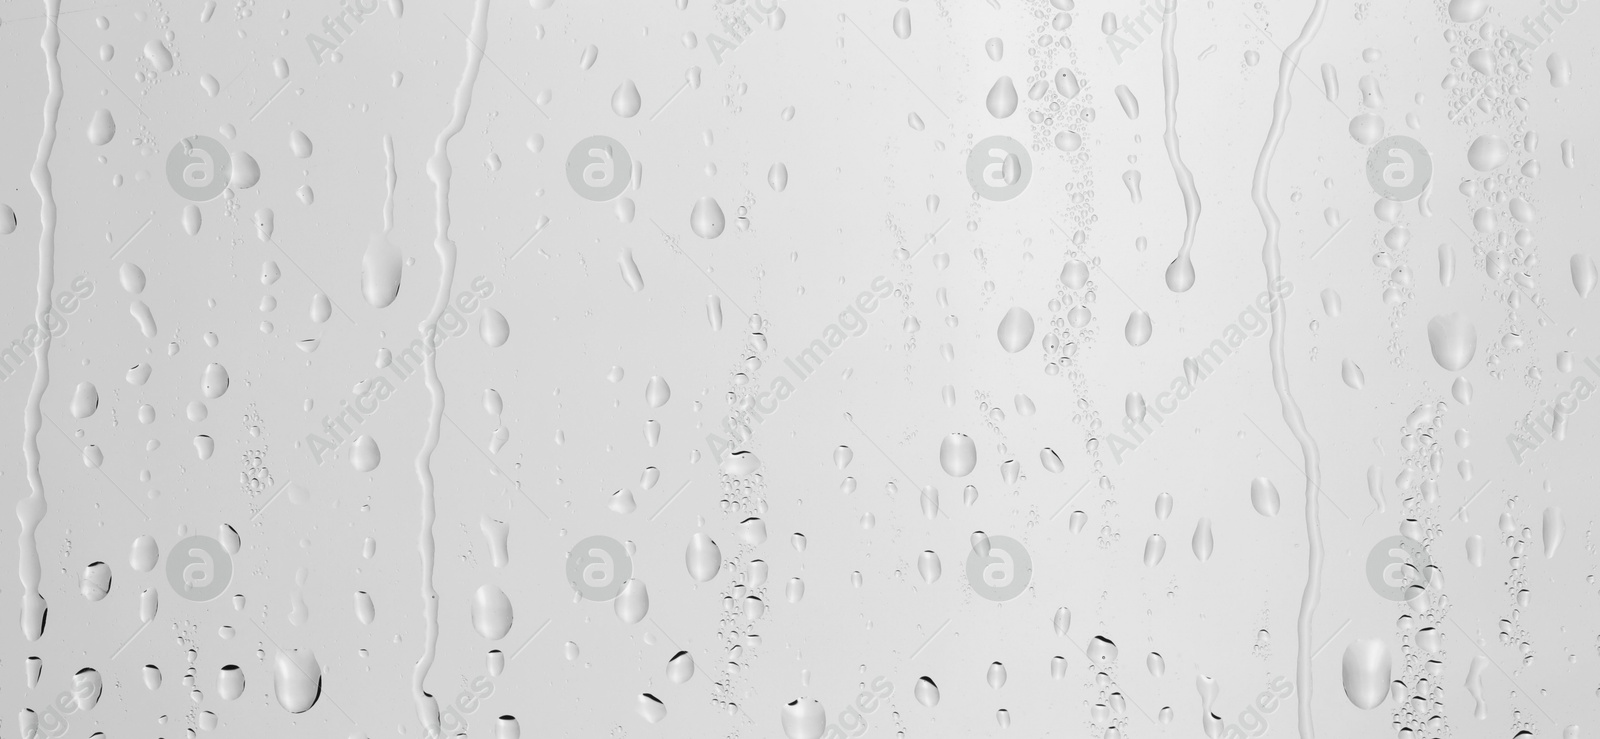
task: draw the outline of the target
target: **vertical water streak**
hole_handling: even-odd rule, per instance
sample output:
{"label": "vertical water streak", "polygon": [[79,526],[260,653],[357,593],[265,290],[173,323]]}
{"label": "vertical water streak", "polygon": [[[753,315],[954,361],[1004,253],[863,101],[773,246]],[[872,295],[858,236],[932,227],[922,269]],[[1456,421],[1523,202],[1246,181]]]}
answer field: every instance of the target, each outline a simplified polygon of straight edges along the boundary
{"label": "vertical water streak", "polygon": [[1185,224],[1183,241],[1178,254],[1169,268],[1167,280],[1169,288],[1182,293],[1192,287],[1194,275],[1191,254],[1195,231],[1201,212],[1201,205],[1192,175],[1181,155],[1177,130],[1177,100],[1179,92],[1179,75],[1174,45],[1177,22],[1177,0],[1164,0],[1162,44],[1165,128],[1163,140],[1183,198],[1185,213]]}
{"label": "vertical water streak", "polygon": [[[424,689],[425,680],[435,658],[438,638],[438,595],[433,583],[435,544],[432,531],[436,516],[434,480],[430,468],[431,456],[438,444],[444,407],[444,391],[437,374],[437,351],[427,351],[424,356],[425,380],[431,399],[428,428],[414,465],[422,493],[421,505],[422,521],[419,542],[422,570],[421,592],[424,599],[425,635],[422,655],[417,662],[413,677],[413,694],[421,720],[432,736],[440,731],[437,702]],[[467,42],[467,61],[453,99],[452,119],[436,139],[434,151],[427,164],[428,176],[435,186],[436,209],[434,246],[440,261],[441,272],[438,292],[429,316],[419,327],[424,342],[433,342],[430,335],[448,304],[456,266],[457,245],[449,238],[450,216],[449,211],[451,168],[448,156],[448,143],[464,126],[487,40],[487,17],[489,0],[475,0],[472,23]]]}
{"label": "vertical water streak", "polygon": [[36,370],[25,409],[23,447],[30,493],[17,506],[19,522],[19,576],[23,585],[21,627],[25,638],[31,641],[41,638],[45,627],[47,604],[39,589],[42,572],[37,543],[37,529],[48,509],[42,480],[37,436],[41,425],[41,399],[49,383],[48,353],[53,339],[44,318],[50,312],[54,279],[54,262],[57,209],[53,194],[53,178],[48,165],[54,146],[62,97],[61,68],[59,61],[60,34],[59,29],[60,0],[44,0],[46,25],[40,43],[45,55],[48,90],[43,111],[43,128],[30,178],[40,198],[41,232],[39,244],[39,268],[35,325],[40,327],[41,342],[34,348]]}
{"label": "vertical water streak", "polygon": [[[1311,713],[1313,690],[1311,662],[1313,616],[1320,597],[1320,579],[1323,556],[1318,491],[1320,487],[1320,455],[1315,442],[1307,430],[1301,410],[1291,391],[1284,356],[1284,336],[1287,310],[1285,298],[1280,294],[1278,304],[1271,313],[1271,333],[1269,349],[1274,387],[1279,399],[1283,417],[1301,448],[1306,476],[1305,498],[1308,541],[1308,572],[1297,620],[1296,690],[1298,729],[1300,739],[1313,739],[1315,734]],[[1271,124],[1253,175],[1251,195],[1266,230],[1262,254],[1269,290],[1278,293],[1277,284],[1281,278],[1280,223],[1267,195],[1267,186],[1272,162],[1291,108],[1290,84],[1302,53],[1321,26],[1326,10],[1326,0],[1314,0],[1313,7],[1298,37],[1287,48],[1280,63]]]}

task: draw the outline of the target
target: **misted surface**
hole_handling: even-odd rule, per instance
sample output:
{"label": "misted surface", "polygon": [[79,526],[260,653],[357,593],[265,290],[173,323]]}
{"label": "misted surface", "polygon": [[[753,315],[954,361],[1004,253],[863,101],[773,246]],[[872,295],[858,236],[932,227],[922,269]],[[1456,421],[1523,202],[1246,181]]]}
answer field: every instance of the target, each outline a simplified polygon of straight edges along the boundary
{"label": "misted surface", "polygon": [[1591,216],[1600,14],[1583,0],[1283,0],[181,0],[0,2],[0,488],[16,515],[0,519],[0,636],[0,735],[30,739],[147,737],[916,739],[920,737],[1572,739],[1600,730],[1596,460],[1600,447],[1600,276]]}

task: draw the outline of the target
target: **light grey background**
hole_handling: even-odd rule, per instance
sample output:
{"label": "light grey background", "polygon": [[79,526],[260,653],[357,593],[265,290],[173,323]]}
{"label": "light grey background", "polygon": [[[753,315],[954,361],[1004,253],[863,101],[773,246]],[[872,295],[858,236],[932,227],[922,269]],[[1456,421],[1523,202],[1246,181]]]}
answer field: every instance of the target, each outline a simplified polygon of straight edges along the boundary
{"label": "light grey background", "polygon": [[[48,511],[37,532],[48,627],[31,642],[14,619],[0,633],[0,732],[17,734],[23,709],[43,710],[87,666],[106,681],[98,707],[67,716],[69,736],[177,736],[212,711],[224,736],[427,736],[414,668],[429,643],[422,592],[425,563],[438,591],[437,654],[422,687],[446,703],[487,671],[488,650],[520,651],[469,718],[469,736],[495,736],[497,716],[516,715],[526,736],[782,736],[785,703],[815,698],[833,723],[864,685],[886,677],[893,697],[866,718],[865,736],[1105,735],[1090,706],[1119,690],[1129,705],[1110,722],[1127,738],[1203,733],[1199,675],[1218,682],[1214,711],[1230,724],[1279,675],[1295,681],[1295,695],[1266,716],[1265,736],[1395,732],[1396,699],[1364,711],[1344,695],[1340,661],[1351,642],[1378,639],[1413,686],[1416,626],[1436,625],[1444,635],[1434,736],[1553,735],[1593,721],[1596,696],[1592,522],[1596,425],[1586,404],[1520,466],[1505,442],[1515,423],[1592,371],[1594,303],[1574,290],[1569,258],[1594,252],[1585,218],[1597,11],[1581,3],[1516,70],[1441,87],[1471,48],[1446,38],[1484,25],[1452,22],[1444,3],[1332,3],[1287,80],[1292,102],[1264,191],[1282,221],[1285,371],[1320,453],[1321,585],[1309,632],[1296,632],[1308,575],[1305,462],[1273,392],[1267,335],[1253,336],[1119,465],[1105,446],[1131,391],[1152,399],[1267,286],[1261,217],[1250,196],[1284,57],[1311,5],[1181,2],[1172,57],[1181,78],[1176,124],[1203,208],[1194,237],[1195,287],[1175,294],[1162,279],[1183,238],[1184,206],[1165,148],[1160,32],[1113,59],[1100,22],[1141,12],[1130,2],[1078,1],[1062,33],[1046,1],[784,3],[782,28],[758,27],[718,64],[707,39],[725,33],[709,0],[487,2],[487,59],[466,79],[473,3],[384,3],[319,66],[305,42],[338,7],[328,2],[201,4],[64,4],[59,21],[63,96],[49,168],[59,212],[53,261],[40,265],[40,200],[30,180],[47,92],[41,3],[0,5],[6,100],[0,193],[19,225],[0,239],[0,340],[20,338],[33,313],[39,270],[54,270],[56,291],[84,274],[96,287],[52,346],[38,438]],[[375,368],[377,352],[409,344],[442,290],[453,297],[482,275],[511,331],[499,348],[479,338],[483,308],[437,354],[444,416],[435,426],[436,554],[424,563],[418,457],[430,428],[430,395],[420,375],[401,382],[363,426],[383,455],[374,471],[312,460],[305,439]],[[1530,131],[1541,173],[1515,190],[1536,207],[1528,288],[1491,277],[1473,234],[1467,146],[1482,133],[1520,141]],[[729,480],[708,448],[743,372],[764,388],[880,274],[896,291],[751,437],[760,479]],[[1386,235],[1349,120],[1365,111],[1426,145],[1435,166],[1427,212],[1404,206],[1411,288],[1397,307],[1382,301],[1392,267],[1374,265]],[[1367,552],[1412,516],[1431,528],[1429,551],[1444,580],[1411,631],[1368,584]],[[205,204],[194,236],[164,172],[172,147],[198,133],[255,157],[261,182]],[[625,624],[611,604],[578,600],[564,577],[568,549],[592,534],[629,542],[650,602],[645,620]],[[632,220],[572,192],[564,166],[573,143],[596,134],[619,140],[641,168]],[[228,596],[203,604],[182,600],[163,576],[170,545],[228,523],[241,534]],[[975,530],[1022,541],[1034,561],[1030,589],[1005,604],[977,598],[963,575]],[[1443,402],[1437,500],[1409,513],[1396,486],[1407,415]],[[1031,146],[1029,188],[1007,203],[975,199],[966,178],[967,148],[994,134]],[[1042,340],[1067,314],[1057,276],[1071,257],[1097,260],[1089,326],[1069,371],[1048,373]],[[406,258],[398,300],[379,310],[362,299],[362,254],[383,225],[387,136],[396,156],[393,241]],[[1029,122],[1028,86],[1063,66],[1082,79],[1083,148],[1068,155],[1050,143],[1061,122]],[[461,130],[448,139],[453,280],[442,289],[435,186],[427,167],[465,78],[472,93]],[[15,502],[28,494],[22,443],[33,361],[0,385],[0,418],[13,418],[0,481]],[[275,654],[310,649],[322,667],[320,700],[298,716],[281,708],[271,679]],[[1477,355],[1461,373],[1445,372],[1429,354],[1428,320],[1456,312],[1477,327]],[[510,634],[493,642],[472,628],[472,594],[485,584],[503,588],[515,610]],[[752,624],[723,604],[755,558],[768,563],[764,615]],[[727,561],[712,582],[696,584],[682,558],[695,531],[712,537]],[[951,432],[975,439],[978,468],[964,479],[940,469],[938,443]],[[995,331],[1012,306],[1039,320],[1027,350],[1004,352]],[[79,573],[99,559],[114,571],[110,596],[94,603],[78,594]],[[695,235],[689,213],[710,195],[729,221],[715,240]],[[1024,94],[1017,113],[997,120],[984,99],[1002,74]],[[1099,634],[1120,647],[1104,689],[1083,649]],[[1257,514],[1248,492],[1255,477],[1272,479],[1283,500],[1276,517]],[[1484,22],[1519,30],[1532,2],[1491,2]],[[510,564],[493,567],[484,517],[509,524]],[[128,552],[141,534],[158,540],[163,566],[139,573]],[[243,668],[246,693],[232,702],[215,695],[219,668]],[[80,421],[68,409],[79,382],[98,387],[100,409]],[[175,66],[156,73],[141,50],[170,31]],[[1153,338],[1131,347],[1121,330],[1135,308],[1150,313]],[[613,113],[612,92],[631,79],[643,98],[635,117]],[[1189,542],[1200,517],[1212,522],[1216,553],[1200,563]],[[225,366],[232,384],[220,399],[200,394],[209,363]],[[1475,718],[1466,675],[1480,656],[1487,718]],[[1559,507],[1566,536],[1548,559],[1541,518]],[[666,661],[685,649],[698,667],[688,683],[669,681]],[[105,108],[117,124],[109,144],[90,142],[91,119]],[[124,262],[142,267],[149,285],[134,297],[118,281]],[[1574,67],[1569,86],[1554,88],[1545,64],[1554,52]],[[925,584],[916,567],[924,549],[939,554],[944,576]],[[1528,537],[1520,565],[1500,528],[1501,514]],[[254,453],[270,474],[258,493],[241,484]],[[145,339],[128,306],[147,302],[159,331]],[[1375,513],[1366,470],[1381,468],[1387,510]],[[159,591],[160,611],[141,632],[140,591]],[[274,244],[257,238],[252,213],[275,211]],[[765,543],[741,545],[740,521],[763,519]],[[336,307],[325,324],[311,320],[312,296],[325,291]],[[632,291],[617,263],[630,249],[645,287]],[[936,707],[912,697],[922,675],[941,688]],[[1456,254],[1452,284],[1438,280],[1440,244]],[[672,387],[663,407],[645,401],[652,375]],[[1112,91],[1125,84],[1142,110],[1130,121]],[[643,692],[666,705],[653,725],[637,710]],[[1363,106],[1362,76],[1382,87],[1382,107]],[[1158,565],[1142,562],[1150,534],[1168,542]],[[6,579],[0,597],[20,614],[22,583]],[[938,489],[941,514],[923,515],[921,487]],[[371,594],[376,620],[357,620],[356,592]],[[1482,89],[1496,112],[1457,112]],[[1470,406],[1450,397],[1457,375],[1475,388]],[[631,514],[606,507],[621,488],[638,501]],[[1359,390],[1340,379],[1345,359],[1365,373]],[[1324,96],[1322,65],[1337,68],[1339,94]],[[1121,179],[1140,171],[1143,200],[1134,204]],[[153,367],[143,387],[123,379],[137,362]],[[1483,537],[1483,565],[1468,562],[1465,541]],[[1326,315],[1318,294],[1339,293],[1342,315]],[[197,459],[195,435],[213,436],[217,453]],[[483,409],[489,388],[505,399],[500,419]],[[984,678],[998,660],[1010,679],[996,690]],[[721,330],[706,320],[708,296],[721,300]],[[143,665],[161,668],[161,689],[144,688]],[[789,171],[782,193],[766,181],[777,162]],[[290,148],[296,130],[314,142],[306,159]],[[42,659],[42,679],[29,688],[25,659]],[[106,455],[98,471],[81,460],[89,443]],[[1055,474],[1038,461],[1047,446],[1065,463]],[[1051,626],[1060,607],[1073,613],[1065,636]],[[1170,518],[1153,513],[1159,493],[1173,497]],[[1148,652],[1164,655],[1163,676],[1145,669]],[[999,471],[1011,458],[1022,467],[1014,486]],[[293,481],[310,495],[271,497]]]}

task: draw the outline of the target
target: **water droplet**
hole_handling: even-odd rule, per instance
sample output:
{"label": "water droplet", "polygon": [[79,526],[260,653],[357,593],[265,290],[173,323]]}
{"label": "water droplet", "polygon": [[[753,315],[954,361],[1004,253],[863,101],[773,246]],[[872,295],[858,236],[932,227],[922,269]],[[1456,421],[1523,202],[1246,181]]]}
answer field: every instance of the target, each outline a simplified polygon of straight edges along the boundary
{"label": "water droplet", "polygon": [[997,335],[1002,348],[1011,353],[1020,352],[1028,346],[1034,333],[1034,320],[1029,312],[1020,307],[1013,307],[1003,317],[997,329]]}
{"label": "water droplet", "polygon": [[697,200],[691,211],[690,218],[690,227],[695,234],[705,239],[714,239],[721,235],[726,225],[726,219],[723,211],[715,199],[708,195]]}
{"label": "water droplet", "polygon": [[939,447],[939,461],[942,468],[946,473],[954,477],[964,477],[972,472],[976,464],[976,446],[974,441],[965,434],[953,433],[945,437]]}
{"label": "water droplet", "polygon": [[641,110],[642,102],[639,90],[630,78],[617,87],[611,98],[611,108],[616,115],[625,118],[631,118]]}
{"label": "water droplet", "polygon": [[996,81],[986,96],[986,106],[989,113],[996,118],[1003,119],[1008,117],[1016,111],[1019,103],[1019,96],[1010,76],[1001,76]]}
{"label": "water droplet", "polygon": [[1257,477],[1251,483],[1250,490],[1251,504],[1261,516],[1271,517],[1276,516],[1281,507],[1280,495],[1274,484],[1267,477]]}

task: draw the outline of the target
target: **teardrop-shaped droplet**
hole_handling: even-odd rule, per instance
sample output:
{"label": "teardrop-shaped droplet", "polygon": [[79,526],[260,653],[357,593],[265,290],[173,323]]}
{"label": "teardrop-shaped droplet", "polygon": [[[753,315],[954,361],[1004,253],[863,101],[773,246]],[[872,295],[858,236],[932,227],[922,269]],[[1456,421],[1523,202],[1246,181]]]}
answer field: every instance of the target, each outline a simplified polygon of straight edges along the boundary
{"label": "teardrop-shaped droplet", "polygon": [[995,82],[986,96],[986,106],[989,113],[996,118],[1003,119],[1008,117],[1015,112],[1019,104],[1019,95],[1010,76],[1001,76]]}
{"label": "teardrop-shaped droplet", "polygon": [[976,464],[976,446],[974,441],[965,434],[953,433],[946,436],[940,444],[939,461],[942,469],[948,474],[954,477],[964,477],[972,472]]}
{"label": "teardrop-shaped droplet", "polygon": [[111,112],[103,108],[96,111],[91,118],[90,124],[87,130],[87,137],[92,144],[99,146],[109,143],[116,133],[116,125]]}
{"label": "teardrop-shaped droplet", "polygon": [[1144,564],[1148,567],[1153,567],[1159,564],[1164,557],[1166,549],[1166,540],[1158,534],[1153,534],[1148,537],[1144,550],[1143,557]]}
{"label": "teardrop-shaped droplet", "polygon": [[1267,477],[1257,477],[1251,482],[1250,495],[1252,505],[1259,514],[1268,517],[1273,517],[1279,512],[1281,505],[1280,495],[1274,484]]}
{"label": "teardrop-shaped droplet", "polygon": [[1066,636],[1070,629],[1072,619],[1070,610],[1064,606],[1058,608],[1053,617],[1052,623],[1055,633],[1059,636]]}
{"label": "teardrop-shaped droplet", "polygon": [[1214,552],[1214,540],[1210,519],[1201,517],[1197,523],[1191,542],[1193,553],[1199,561],[1206,562]]}
{"label": "teardrop-shaped droplet", "polygon": [[369,304],[377,308],[384,308],[394,302],[400,288],[402,276],[403,254],[400,248],[388,240],[387,235],[379,233],[370,237],[362,262],[361,284],[363,295]]}
{"label": "teardrop-shaped droplet", "polygon": [[141,535],[134,540],[131,547],[129,563],[134,570],[141,572],[149,572],[153,570],[159,559],[159,551],[157,543],[154,538],[148,535]]}
{"label": "teardrop-shaped droplet", "polygon": [[[243,670],[237,665],[229,664],[219,668],[217,683],[217,693],[224,700],[234,700],[240,697],[244,690],[246,682]],[[153,690],[160,685],[160,673],[151,666],[146,666],[146,682],[148,687],[151,681],[149,677],[153,669],[155,686],[149,688]]]}
{"label": "teardrop-shaped droplet", "polygon": [[934,707],[938,705],[940,698],[939,688],[929,676],[923,676],[918,678],[914,686],[913,693],[916,700],[925,707]]}
{"label": "teardrop-shaped droplet", "polygon": [[1115,88],[1115,94],[1124,112],[1130,120],[1138,118],[1140,111],[1139,104],[1136,97],[1126,85],[1120,85]]}
{"label": "teardrop-shaped droplet", "polygon": [[499,311],[493,308],[485,308],[484,314],[480,320],[480,337],[486,345],[492,348],[500,347],[508,341],[510,331],[508,319]]}
{"label": "teardrop-shaped droplet", "polygon": [[690,227],[695,234],[705,239],[715,239],[723,233],[726,225],[726,219],[724,213],[716,200],[708,195],[697,200],[691,211],[690,218]]}
{"label": "teardrop-shaped droplet", "polygon": [[790,739],[821,739],[826,725],[826,712],[821,703],[813,699],[801,698],[784,705],[780,717],[780,722],[785,735]]}
{"label": "teardrop-shaped droplet", "polygon": [[912,26],[911,17],[909,9],[905,7],[901,7],[896,13],[893,20],[893,28],[895,35],[901,39],[909,39],[912,32]]}
{"label": "teardrop-shaped droplet", "polygon": [[1427,333],[1432,354],[1437,363],[1447,371],[1456,372],[1465,368],[1472,360],[1476,351],[1477,336],[1475,327],[1467,317],[1459,313],[1453,313],[1434,317],[1429,321]]}
{"label": "teardrop-shaped droplet", "polygon": [[990,687],[994,689],[1000,689],[1005,685],[1008,675],[1007,671],[1003,664],[999,662],[992,662],[987,670],[986,676],[986,680]]}
{"label": "teardrop-shaped droplet", "polygon": [[1135,309],[1130,314],[1125,327],[1125,338],[1131,346],[1141,346],[1149,340],[1152,334],[1152,325],[1150,317],[1147,313],[1141,310]]}
{"label": "teardrop-shaped droplet", "polygon": [[1164,275],[1166,284],[1171,291],[1181,293],[1186,291],[1192,287],[1195,281],[1196,275],[1192,261],[1187,252],[1181,252],[1168,266]]}
{"label": "teardrop-shaped droplet", "polygon": [[1578,295],[1585,298],[1591,293],[1600,281],[1600,269],[1589,255],[1580,253],[1573,255],[1570,260],[1570,266],[1572,282]]}
{"label": "teardrop-shaped droplet", "polygon": [[1118,655],[1118,649],[1114,642],[1103,636],[1097,635],[1091,639],[1085,652],[1088,657],[1099,666],[1104,667],[1115,661]]}
{"label": "teardrop-shaped droplet", "polygon": [[1075,73],[1067,68],[1061,68],[1054,74],[1054,83],[1056,91],[1062,96],[1068,99],[1076,97],[1081,91],[1081,84]]}
{"label": "teardrop-shaped droplet", "polygon": [[769,169],[767,180],[769,185],[774,192],[782,192],[787,188],[789,175],[786,165],[780,162],[772,165]]}
{"label": "teardrop-shaped droplet", "polygon": [[112,570],[105,562],[96,561],[85,567],[80,584],[80,591],[84,598],[92,602],[103,600],[109,592],[112,584]]}
{"label": "teardrop-shaped droplet", "polygon": [[1378,639],[1358,639],[1347,646],[1342,659],[1342,681],[1345,694],[1356,707],[1366,710],[1378,707],[1389,694],[1392,668],[1390,655],[1384,642]]}
{"label": "teardrop-shaped droplet", "polygon": [[1348,387],[1355,389],[1361,389],[1364,385],[1364,373],[1356,363],[1349,359],[1344,359],[1341,365],[1341,378]]}
{"label": "teardrop-shaped droplet", "polygon": [[1003,349],[1010,353],[1020,352],[1028,346],[1034,333],[1034,320],[1030,313],[1021,307],[1013,307],[1003,317],[997,329],[997,336]]}
{"label": "teardrop-shaped droplet", "polygon": [[74,418],[83,419],[92,415],[98,407],[99,400],[98,391],[92,383],[85,381],[78,384],[68,409]]}
{"label": "teardrop-shaped droplet", "polygon": [[624,280],[633,292],[641,292],[644,288],[644,280],[630,248],[625,247],[621,252],[618,259],[620,271]]}
{"label": "teardrop-shaped droplet", "polygon": [[683,684],[693,677],[694,670],[694,662],[692,657],[687,651],[679,651],[669,660],[666,669],[666,675],[668,680],[676,684]]}
{"label": "teardrop-shaped droplet", "polygon": [[630,579],[625,584],[614,602],[614,611],[617,617],[625,623],[632,624],[638,623],[647,615],[650,603],[647,589],[643,581],[636,579]]}
{"label": "teardrop-shaped droplet", "polygon": [[658,408],[667,403],[671,395],[670,387],[664,379],[658,376],[652,376],[647,383],[645,395],[647,403],[653,408]]}
{"label": "teardrop-shaped droplet", "polygon": [[1128,419],[1136,425],[1143,423],[1147,413],[1147,405],[1143,395],[1137,392],[1133,392],[1128,394],[1125,399],[1125,413]]}
{"label": "teardrop-shaped droplet", "polygon": [[717,576],[721,565],[721,551],[717,544],[706,534],[698,532],[692,535],[685,554],[685,561],[688,572],[696,582],[708,582]]}
{"label": "teardrop-shaped droplet", "polygon": [[925,583],[934,583],[942,576],[942,564],[937,554],[931,550],[926,550],[919,555],[917,565],[919,574]]}
{"label": "teardrop-shaped droplet", "polygon": [[308,649],[289,653],[279,651],[275,659],[273,680],[276,699],[281,706],[292,714],[299,714],[308,711],[320,697],[322,678],[322,669],[314,655]]}
{"label": "teardrop-shaped droplet", "polygon": [[370,435],[360,435],[352,444],[350,455],[350,461],[354,469],[360,472],[370,472],[378,466],[381,460],[381,453],[377,443]]}
{"label": "teardrop-shaped droplet", "polygon": [[1553,558],[1562,540],[1564,533],[1564,523],[1561,509],[1557,507],[1549,507],[1544,510],[1542,521],[1542,534],[1543,548],[1546,558]]}
{"label": "teardrop-shaped droplet", "polygon": [[480,636],[492,640],[502,639],[511,629],[514,620],[512,603],[507,595],[499,587],[487,584],[479,587],[475,592],[471,607],[471,618],[474,628]]}
{"label": "teardrop-shaped droplet", "polygon": [[638,88],[631,79],[627,79],[617,87],[611,98],[611,108],[616,115],[625,118],[630,118],[638,114],[642,105],[642,100]]}

